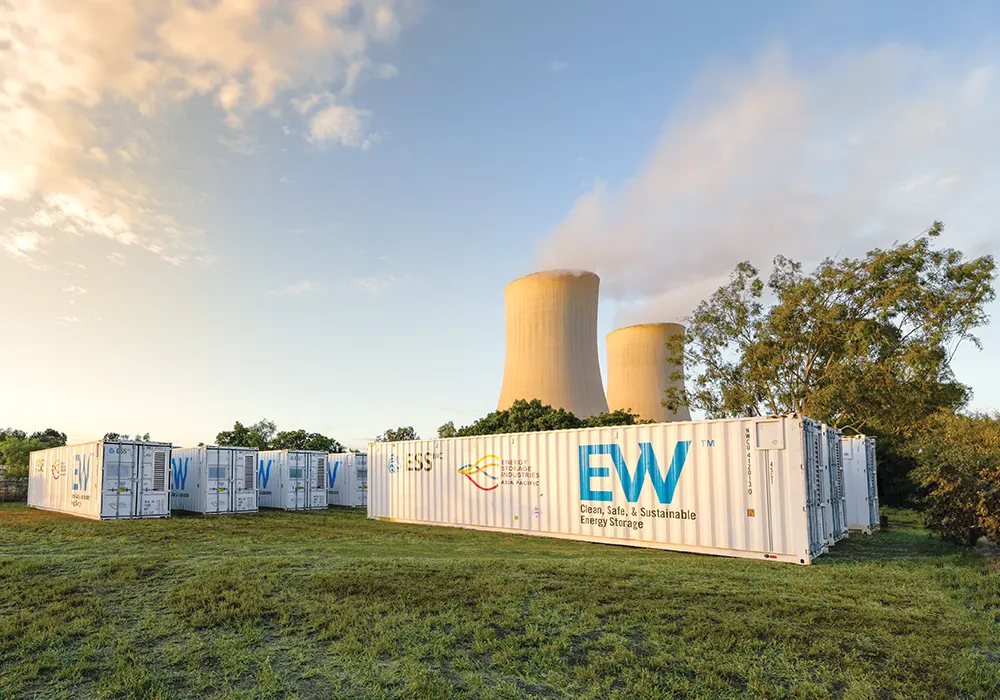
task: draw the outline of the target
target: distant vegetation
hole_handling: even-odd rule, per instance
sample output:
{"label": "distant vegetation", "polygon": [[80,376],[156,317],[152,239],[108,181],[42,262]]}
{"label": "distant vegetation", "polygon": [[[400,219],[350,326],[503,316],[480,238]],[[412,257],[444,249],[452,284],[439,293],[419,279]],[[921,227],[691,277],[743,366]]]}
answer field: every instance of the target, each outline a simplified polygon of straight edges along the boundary
{"label": "distant vegetation", "polygon": [[442,438],[495,434],[527,432],[621,425],[632,425],[641,423],[638,416],[626,410],[619,410],[609,413],[602,413],[587,419],[582,419],[564,409],[542,404],[541,400],[535,399],[530,401],[520,400],[514,401],[510,408],[493,412],[469,425],[456,430],[453,422],[449,422],[438,428],[438,436]]}
{"label": "distant vegetation", "polygon": [[[875,248],[861,258],[827,259],[808,275],[799,263],[778,255],[767,283],[748,261],[737,265],[728,283],[700,304],[687,320],[687,333],[668,342],[668,354],[674,362],[683,359],[687,380],[686,388],[668,390],[664,404],[672,409],[681,403],[715,418],[799,412],[845,430],[845,434],[864,433],[879,439],[879,491],[884,503],[913,503],[932,487],[924,477],[913,478],[915,446],[944,423],[963,424],[957,413],[966,407],[973,390],[956,379],[950,361],[962,343],[980,344],[973,332],[989,322],[985,307],[994,300],[995,260],[989,255],[969,259],[961,251],[935,246],[944,229],[938,222],[914,238],[886,249]],[[945,448],[941,434],[935,438],[941,455],[959,455],[961,445]],[[934,516],[928,524],[941,528],[950,518]]]}
{"label": "distant vegetation", "polygon": [[412,426],[402,426],[395,429],[388,429],[376,438],[376,442],[384,443],[385,442],[393,442],[411,440],[418,440],[419,437]]}
{"label": "distant vegetation", "polygon": [[29,458],[30,452],[65,445],[67,439],[66,434],[51,428],[28,435],[25,431],[16,429],[0,429],[0,465],[6,466],[6,477],[11,479],[24,478],[28,474]]}
{"label": "distant vegetation", "polygon": [[347,451],[345,447],[335,439],[318,433],[308,432],[304,430],[278,431],[275,423],[265,418],[252,425],[246,426],[237,421],[232,430],[219,432],[216,437],[216,444],[220,446],[234,446],[256,448],[260,450],[314,450],[332,453]]}

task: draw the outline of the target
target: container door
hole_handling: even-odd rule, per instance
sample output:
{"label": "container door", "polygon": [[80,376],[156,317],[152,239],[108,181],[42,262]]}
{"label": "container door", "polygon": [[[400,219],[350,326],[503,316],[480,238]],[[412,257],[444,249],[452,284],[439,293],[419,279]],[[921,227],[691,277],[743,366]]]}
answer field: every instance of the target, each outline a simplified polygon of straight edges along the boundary
{"label": "container door", "polygon": [[367,506],[368,480],[367,456],[355,456],[355,470],[357,497],[355,504],[362,506]]}
{"label": "container door", "polygon": [[102,462],[103,475],[101,501],[101,518],[129,518],[133,516],[137,485],[134,448],[130,445],[104,444]]}
{"label": "container door", "polygon": [[169,448],[161,446],[143,445],[134,445],[131,450],[136,453],[136,468],[139,476],[138,483],[136,506],[136,514],[141,517],[165,516],[169,514],[167,486],[167,463],[169,456]]}
{"label": "container door", "polygon": [[206,513],[216,514],[228,511],[229,485],[231,470],[229,464],[231,457],[232,451],[225,449],[206,449],[205,492],[206,503],[205,507]]}
{"label": "container door", "polygon": [[284,474],[285,488],[285,507],[290,510],[297,510],[305,508],[304,455],[289,452],[287,456],[287,467]]}
{"label": "container door", "polygon": [[253,512],[257,510],[256,486],[255,482],[257,457],[255,452],[247,451],[234,452],[234,465],[233,470],[235,475],[233,484],[234,496],[233,508],[237,512]]}
{"label": "container door", "polygon": [[326,507],[327,503],[326,469],[327,463],[327,457],[324,455],[307,455],[310,463],[309,507],[313,509],[321,509]]}

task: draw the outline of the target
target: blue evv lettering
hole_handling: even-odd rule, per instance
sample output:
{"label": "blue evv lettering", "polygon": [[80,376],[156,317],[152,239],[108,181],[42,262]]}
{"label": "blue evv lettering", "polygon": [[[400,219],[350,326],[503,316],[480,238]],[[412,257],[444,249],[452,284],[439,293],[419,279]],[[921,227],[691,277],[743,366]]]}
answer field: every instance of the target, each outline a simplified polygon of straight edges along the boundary
{"label": "blue evv lettering", "polygon": [[328,488],[333,488],[335,483],[340,461],[333,461],[331,472],[331,465],[328,460],[327,466]]}
{"label": "blue evv lettering", "polygon": [[188,465],[191,457],[183,458],[172,458],[173,488],[183,491],[186,487],[186,480],[188,473]]}
{"label": "blue evv lettering", "polygon": [[74,480],[72,486],[72,491],[87,491],[89,485],[90,463],[90,455],[75,455]]}
{"label": "blue evv lettering", "polygon": [[268,485],[270,471],[272,463],[272,459],[268,459],[265,467],[265,463],[263,459],[259,459],[258,478],[258,484],[260,489],[266,489]]}
{"label": "blue evv lettering", "polygon": [[690,441],[681,441],[676,444],[669,468],[665,477],[660,471],[651,442],[639,443],[640,455],[634,473],[630,472],[619,445],[615,444],[583,445],[579,446],[580,496],[581,501],[597,501],[608,502],[614,499],[611,491],[593,489],[591,479],[609,477],[610,471],[609,467],[591,466],[591,458],[595,455],[608,455],[613,463],[622,489],[628,502],[633,503],[637,502],[642,490],[647,473],[660,503],[669,505],[672,499],[689,451]]}

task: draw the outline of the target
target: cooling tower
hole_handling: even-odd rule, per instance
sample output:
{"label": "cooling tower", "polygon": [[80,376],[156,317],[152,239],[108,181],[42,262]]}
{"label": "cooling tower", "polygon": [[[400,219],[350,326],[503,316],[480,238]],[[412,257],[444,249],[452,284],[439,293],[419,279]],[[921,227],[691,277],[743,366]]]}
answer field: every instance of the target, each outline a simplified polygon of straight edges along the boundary
{"label": "cooling tower", "polygon": [[[683,334],[684,326],[673,323],[635,325],[619,329],[606,336],[608,382],[607,397],[610,410],[629,409],[644,419],[662,422],[691,420],[688,407],[680,407],[675,413],[662,406],[662,402],[666,397],[664,392],[672,384],[671,377],[678,367],[668,363],[666,344],[668,337]],[[683,379],[678,384],[683,385]]]}
{"label": "cooling tower", "polygon": [[608,410],[601,380],[597,342],[597,324],[599,277],[591,272],[556,270],[532,274],[513,281],[505,288],[506,326],[506,355],[503,380],[498,409],[503,410],[519,399],[536,399],[584,418]]}

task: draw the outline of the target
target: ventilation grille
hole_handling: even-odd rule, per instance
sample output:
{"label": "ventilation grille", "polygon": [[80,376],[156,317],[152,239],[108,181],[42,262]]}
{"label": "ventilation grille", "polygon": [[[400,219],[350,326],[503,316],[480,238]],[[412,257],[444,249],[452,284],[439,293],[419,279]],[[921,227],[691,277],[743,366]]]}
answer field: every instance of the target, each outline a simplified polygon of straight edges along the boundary
{"label": "ventilation grille", "polygon": [[253,490],[254,486],[255,456],[251,455],[245,455],[244,478],[244,490]]}
{"label": "ventilation grille", "polygon": [[166,476],[166,452],[159,451],[154,453],[153,466],[153,485],[152,489],[155,491],[161,491],[165,490]]}
{"label": "ventilation grille", "polygon": [[315,489],[326,489],[325,478],[325,469],[326,467],[325,458],[321,457],[317,461],[318,464],[317,469],[317,475]]}

